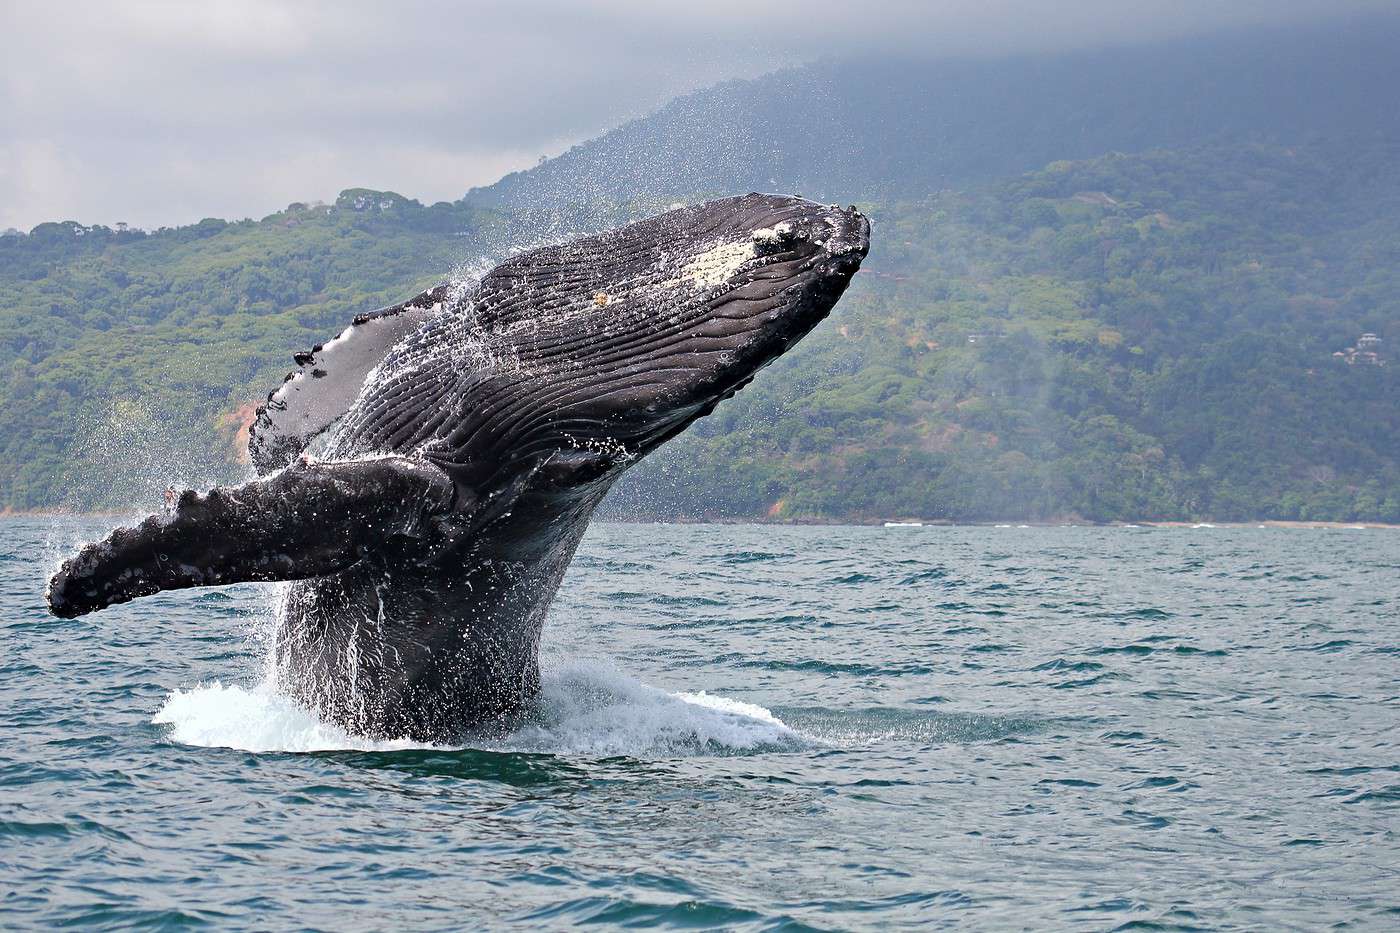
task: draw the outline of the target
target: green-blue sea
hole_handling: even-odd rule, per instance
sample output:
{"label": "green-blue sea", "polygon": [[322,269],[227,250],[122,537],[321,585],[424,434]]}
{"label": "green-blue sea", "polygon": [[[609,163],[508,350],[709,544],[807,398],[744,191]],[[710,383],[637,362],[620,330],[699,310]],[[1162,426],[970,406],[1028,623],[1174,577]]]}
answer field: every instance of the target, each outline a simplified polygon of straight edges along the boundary
{"label": "green-blue sea", "polygon": [[529,722],[512,734],[465,749],[366,741],[320,723],[269,687],[265,667],[274,591],[257,585],[162,595],[69,622],[45,614],[42,585],[64,551],[110,527],[100,519],[0,519],[0,928],[328,930],[554,928],[583,924],[763,930],[973,927],[980,929],[1397,929],[1400,912],[1400,532],[1381,528],[811,527],[599,524],[590,531],[555,604],[546,636],[544,692]]}

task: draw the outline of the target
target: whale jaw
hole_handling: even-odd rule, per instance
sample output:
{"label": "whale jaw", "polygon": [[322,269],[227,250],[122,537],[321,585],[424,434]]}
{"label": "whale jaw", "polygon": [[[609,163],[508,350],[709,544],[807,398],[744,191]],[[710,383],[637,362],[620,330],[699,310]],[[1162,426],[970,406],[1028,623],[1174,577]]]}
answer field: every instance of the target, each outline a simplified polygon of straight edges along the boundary
{"label": "whale jaw", "polygon": [[[483,397],[514,396],[508,409],[490,405],[468,413],[444,439],[430,443],[430,457],[446,470],[480,484],[485,466],[533,469],[532,457],[551,458],[543,479],[554,488],[610,480],[745,386],[757,372],[788,350],[831,312],[869,251],[870,224],[860,212],[788,197],[754,194],[677,210],[598,237],[519,256],[486,277],[471,300],[483,341],[493,346],[492,357],[507,362],[470,375],[468,392]],[[511,315],[523,295],[549,296],[527,323]]]}

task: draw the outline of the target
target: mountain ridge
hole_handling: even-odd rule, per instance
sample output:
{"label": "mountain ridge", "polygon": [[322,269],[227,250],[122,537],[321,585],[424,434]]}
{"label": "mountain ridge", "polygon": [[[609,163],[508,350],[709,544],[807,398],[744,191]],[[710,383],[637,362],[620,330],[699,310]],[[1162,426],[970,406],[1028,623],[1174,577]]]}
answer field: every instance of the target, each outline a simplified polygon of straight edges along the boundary
{"label": "mountain ridge", "polygon": [[1327,26],[1292,26],[1010,59],[882,60],[822,61],[697,91],[533,167],[466,193],[467,203],[506,209],[539,209],[586,201],[664,200],[745,189],[793,191],[827,201],[908,197],[1032,171],[1053,161],[1233,139],[1301,142],[1314,135],[1400,129],[1400,114],[1379,89],[1400,86],[1400,17],[1378,17]]}

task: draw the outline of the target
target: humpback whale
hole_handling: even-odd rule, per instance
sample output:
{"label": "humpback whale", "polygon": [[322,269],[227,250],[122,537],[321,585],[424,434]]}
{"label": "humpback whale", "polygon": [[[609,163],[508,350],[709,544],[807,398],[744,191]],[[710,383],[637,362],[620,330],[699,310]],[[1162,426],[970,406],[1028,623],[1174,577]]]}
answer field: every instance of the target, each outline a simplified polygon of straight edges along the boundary
{"label": "humpback whale", "polygon": [[540,688],[538,649],[548,608],[596,506],[622,472],[732,395],[830,313],[868,252],[870,224],[859,212],[793,197],[751,194],[678,209],[601,234],[525,252],[504,261],[469,288],[439,286],[400,304],[359,317],[335,339],[294,357],[298,366],[257,412],[248,447],[258,477],[240,486],[181,492],[168,510],[86,546],[62,564],[45,593],[54,615],[72,617],[160,591],[250,581],[290,581],[281,598],[273,650],[278,687],[327,720],[358,734],[441,742],[514,723]]}

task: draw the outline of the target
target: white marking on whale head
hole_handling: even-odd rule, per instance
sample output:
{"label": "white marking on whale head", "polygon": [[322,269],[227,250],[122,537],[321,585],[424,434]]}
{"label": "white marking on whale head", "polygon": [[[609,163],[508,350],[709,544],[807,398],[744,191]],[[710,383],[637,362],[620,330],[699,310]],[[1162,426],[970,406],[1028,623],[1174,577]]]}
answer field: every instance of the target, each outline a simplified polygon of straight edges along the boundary
{"label": "white marking on whale head", "polygon": [[791,236],[793,231],[793,226],[790,222],[784,221],[772,227],[755,230],[751,237],[752,241],[757,244],[770,245],[781,243]]}
{"label": "white marking on whale head", "polygon": [[711,288],[726,284],[745,262],[755,258],[756,254],[753,239],[741,241],[723,242],[693,257],[681,270],[682,278],[701,288]]}

